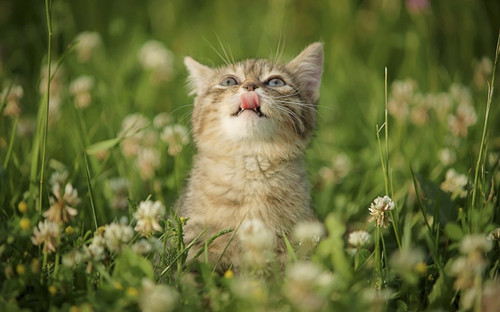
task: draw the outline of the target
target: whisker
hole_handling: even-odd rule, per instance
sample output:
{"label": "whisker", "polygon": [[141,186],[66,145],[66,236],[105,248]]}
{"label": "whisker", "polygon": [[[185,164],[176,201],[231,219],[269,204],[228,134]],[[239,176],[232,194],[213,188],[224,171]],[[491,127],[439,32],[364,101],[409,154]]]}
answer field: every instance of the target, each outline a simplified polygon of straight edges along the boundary
{"label": "whisker", "polygon": [[226,60],[223,55],[219,52],[215,46],[206,39],[203,40],[208,44],[208,45],[219,57],[228,67],[230,64],[229,60]]}
{"label": "whisker", "polygon": [[227,61],[230,62],[228,61],[232,60],[232,63],[234,63],[234,58],[232,56],[232,52],[231,54],[231,58],[228,55],[224,45],[222,41],[218,35],[217,33],[216,35],[217,39],[222,50],[225,56]]}

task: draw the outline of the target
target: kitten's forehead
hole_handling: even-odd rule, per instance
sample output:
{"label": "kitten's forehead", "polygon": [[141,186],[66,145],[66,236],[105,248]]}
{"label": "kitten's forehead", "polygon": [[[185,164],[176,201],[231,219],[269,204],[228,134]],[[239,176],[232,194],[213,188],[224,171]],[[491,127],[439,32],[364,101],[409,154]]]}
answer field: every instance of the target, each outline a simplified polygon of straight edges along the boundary
{"label": "kitten's forehead", "polygon": [[221,70],[225,73],[230,73],[242,77],[261,77],[265,76],[282,71],[280,66],[278,64],[272,63],[264,59],[249,59],[231,65]]}

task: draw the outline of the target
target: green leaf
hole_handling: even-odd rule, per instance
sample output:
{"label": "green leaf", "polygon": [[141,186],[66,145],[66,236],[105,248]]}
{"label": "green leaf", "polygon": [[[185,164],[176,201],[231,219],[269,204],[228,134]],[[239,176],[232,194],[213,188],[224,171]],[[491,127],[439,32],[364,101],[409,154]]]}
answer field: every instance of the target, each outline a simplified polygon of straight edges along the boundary
{"label": "green leaf", "polygon": [[118,258],[115,263],[114,271],[112,276],[115,281],[119,282],[123,285],[140,287],[142,278],[154,279],[154,272],[152,264],[148,260],[134,252],[127,247]]}
{"label": "green leaf", "polygon": [[456,223],[450,223],[452,222],[445,224],[444,230],[445,234],[452,240],[456,242],[461,241],[464,235],[463,228]]}
{"label": "green leaf", "polygon": [[458,214],[458,210],[455,204],[453,203],[448,195],[440,189],[440,187],[432,182],[426,179],[420,174],[416,174],[419,183],[423,194],[423,203],[427,213],[431,216],[438,217],[440,224],[447,224],[445,223],[456,221]]}
{"label": "green leaf", "polygon": [[352,270],[350,262],[344,251],[343,235],[346,229],[344,225],[335,214],[331,213],[326,217],[325,224],[329,234],[327,238],[320,242],[317,249],[319,255],[329,257],[334,268],[337,273],[344,278],[348,284],[352,277]]}
{"label": "green leaf", "polygon": [[123,139],[123,137],[118,137],[116,138],[110,139],[98,142],[89,146],[88,146],[86,150],[87,154],[91,155],[95,154],[104,150],[108,150],[114,147],[120,143]]}

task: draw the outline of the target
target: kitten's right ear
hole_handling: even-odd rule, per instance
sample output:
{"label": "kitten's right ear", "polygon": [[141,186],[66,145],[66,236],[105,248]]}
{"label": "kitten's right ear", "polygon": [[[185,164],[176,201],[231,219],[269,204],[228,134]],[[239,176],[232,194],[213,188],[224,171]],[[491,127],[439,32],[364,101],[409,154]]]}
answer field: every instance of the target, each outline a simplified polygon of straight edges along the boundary
{"label": "kitten's right ear", "polygon": [[204,84],[205,86],[205,82],[211,74],[211,69],[208,67],[199,63],[190,57],[185,57],[184,62],[189,72],[188,82],[188,86],[190,90],[190,95],[200,95],[202,92]]}

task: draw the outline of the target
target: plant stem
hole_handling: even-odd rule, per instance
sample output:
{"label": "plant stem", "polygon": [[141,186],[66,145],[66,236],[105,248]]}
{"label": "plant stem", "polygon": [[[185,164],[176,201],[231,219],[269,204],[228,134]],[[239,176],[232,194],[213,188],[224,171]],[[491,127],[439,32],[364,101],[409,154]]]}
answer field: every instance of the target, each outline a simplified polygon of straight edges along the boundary
{"label": "plant stem", "polygon": [[47,79],[46,96],[46,100],[43,106],[45,114],[45,118],[43,122],[42,150],[41,169],[39,199],[38,213],[40,218],[42,209],[43,187],[44,174],[46,153],[46,149],[48,133],[49,106],[50,98],[51,72],[51,40],[52,36],[51,13],[51,0],[45,0],[46,15],[48,35],[47,62]]}
{"label": "plant stem", "polygon": [[475,206],[478,189],[478,180],[480,167],[482,167],[483,157],[483,152],[485,149],[485,141],[488,124],[489,115],[492,99],[494,87],[495,79],[496,67],[498,59],[500,52],[500,30],[499,32],[496,48],[495,55],[495,59],[492,73],[491,82],[488,87],[487,103],[482,134],[478,157],[475,169],[473,186],[473,190],[471,202],[469,209],[467,213],[467,217],[469,221],[469,227],[472,228],[471,219],[471,209]]}

